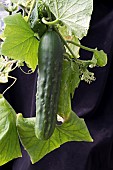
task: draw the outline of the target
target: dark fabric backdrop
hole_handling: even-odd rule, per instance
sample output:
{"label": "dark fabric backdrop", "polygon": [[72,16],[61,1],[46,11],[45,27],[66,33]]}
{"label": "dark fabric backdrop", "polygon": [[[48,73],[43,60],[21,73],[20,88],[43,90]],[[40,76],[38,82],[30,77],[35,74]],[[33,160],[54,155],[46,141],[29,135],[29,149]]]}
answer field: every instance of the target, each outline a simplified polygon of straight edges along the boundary
{"label": "dark fabric backdrop", "polygon": [[[91,21],[91,25],[87,37],[84,37],[81,43],[89,47],[95,48],[102,49],[108,54],[108,63],[106,67],[100,68],[94,68],[93,70],[95,73],[96,81],[89,85],[82,81],[80,85],[76,91],[74,97],[72,101],[72,105],[73,109],[79,116],[84,118],[91,134],[94,140],[94,143],[80,142],[70,142],[63,145],[46,156],[36,164],[32,165],[29,158],[28,154],[22,148],[23,156],[24,157],[13,160],[5,165],[0,167],[0,170],[63,170],[113,170],[113,65],[113,59],[112,61],[113,53],[113,2],[108,0],[104,1],[98,0],[94,2],[94,9]],[[36,80],[37,76],[36,72],[31,75],[26,75],[18,69],[11,74],[18,78],[16,84],[7,92],[5,96],[17,112],[22,112],[25,117],[31,117],[35,115],[35,102]],[[87,59],[91,58],[91,54],[85,51],[81,51],[82,58]],[[0,85],[0,93],[5,89],[7,85]],[[9,84],[12,82],[10,80]]]}

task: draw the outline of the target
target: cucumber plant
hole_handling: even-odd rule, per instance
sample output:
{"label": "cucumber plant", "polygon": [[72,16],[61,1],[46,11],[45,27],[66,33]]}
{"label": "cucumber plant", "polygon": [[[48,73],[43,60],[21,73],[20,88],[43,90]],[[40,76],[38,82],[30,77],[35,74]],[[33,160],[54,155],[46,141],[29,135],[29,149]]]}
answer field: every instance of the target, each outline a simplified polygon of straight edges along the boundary
{"label": "cucumber plant", "polygon": [[[0,83],[6,83],[11,76],[8,74],[17,67],[21,69],[25,62],[30,70],[32,71],[24,74],[32,74],[38,66],[37,76],[36,107],[36,118],[23,118],[21,113],[17,114],[12,107],[6,100],[3,95],[12,85],[0,95],[0,105],[4,103],[4,108],[0,110],[0,124],[2,128],[0,130],[0,143],[4,143],[7,135],[4,128],[7,124],[12,126],[12,117],[17,122],[13,125],[16,130],[10,137],[8,135],[9,142],[6,144],[10,151],[12,148],[10,140],[13,138],[14,133],[18,134],[19,140],[17,137],[18,149],[14,148],[15,144],[12,149],[17,151],[11,155],[5,151],[1,153],[0,157],[5,157],[6,159],[0,159],[0,166],[11,160],[20,156],[19,139],[26,150],[30,156],[32,163],[34,163],[38,161],[47,154],[66,142],[73,141],[83,141],[92,142],[93,140],[83,119],[81,119],[72,111],[71,104],[71,100],[74,94],[76,88],[78,88],[81,80],[90,83],[95,80],[94,73],[89,71],[89,69],[97,66],[102,67],[107,64],[107,56],[103,50],[93,49],[81,45],[80,40],[87,35],[92,12],[93,0],[86,1],[80,0],[72,0],[68,1],[64,0],[59,1],[49,0],[35,0],[31,1],[27,0],[19,1],[11,0],[11,5],[17,8],[10,8],[9,15],[4,20],[5,26],[3,32],[0,37],[3,42],[1,42],[0,75]],[[92,52],[92,58],[89,60],[80,60],[79,48]],[[10,117],[11,113],[10,110],[13,110],[13,116]],[[0,145],[0,150],[3,150],[3,145]],[[10,133],[10,128],[6,130]],[[7,118],[7,122],[3,120]],[[4,117],[2,114],[4,110]]]}

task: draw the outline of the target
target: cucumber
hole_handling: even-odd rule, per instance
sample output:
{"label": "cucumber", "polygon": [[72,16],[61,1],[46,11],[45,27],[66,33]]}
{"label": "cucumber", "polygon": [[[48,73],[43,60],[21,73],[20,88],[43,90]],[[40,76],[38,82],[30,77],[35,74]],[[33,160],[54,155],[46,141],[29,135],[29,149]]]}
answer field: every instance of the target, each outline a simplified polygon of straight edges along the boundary
{"label": "cucumber", "polygon": [[60,89],[61,75],[62,71],[63,55],[64,50],[62,42],[59,35],[53,30],[48,30],[42,37],[39,45],[38,54],[38,77],[37,84],[36,103],[36,116],[35,131],[36,137],[40,139],[45,140],[49,139],[53,133],[56,125],[57,117],[57,113],[59,97]]}

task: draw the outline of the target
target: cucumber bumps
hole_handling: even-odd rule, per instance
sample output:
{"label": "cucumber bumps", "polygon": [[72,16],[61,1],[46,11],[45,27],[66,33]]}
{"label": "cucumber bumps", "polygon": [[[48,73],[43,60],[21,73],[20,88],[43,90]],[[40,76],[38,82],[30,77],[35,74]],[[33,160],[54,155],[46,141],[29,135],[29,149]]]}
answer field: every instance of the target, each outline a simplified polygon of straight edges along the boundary
{"label": "cucumber bumps", "polygon": [[59,35],[53,30],[48,30],[42,37],[39,45],[38,56],[39,57],[38,62],[39,63],[38,68],[38,80],[37,85],[36,104],[36,115],[35,132],[36,136],[40,139],[45,140],[49,139],[53,133],[56,125],[57,117],[57,112],[59,97],[60,89],[61,75],[62,71],[63,55],[64,51],[63,44],[61,40]]}

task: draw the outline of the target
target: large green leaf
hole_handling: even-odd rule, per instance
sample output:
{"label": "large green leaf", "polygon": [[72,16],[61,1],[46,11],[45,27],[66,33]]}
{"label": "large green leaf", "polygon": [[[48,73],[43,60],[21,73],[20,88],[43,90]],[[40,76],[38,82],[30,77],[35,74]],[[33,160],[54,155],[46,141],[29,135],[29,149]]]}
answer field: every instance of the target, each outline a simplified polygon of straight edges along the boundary
{"label": "large green leaf", "polygon": [[81,39],[82,38],[86,35],[89,27],[89,24],[93,8],[93,0],[43,0],[49,7],[51,11],[54,15],[54,16],[65,24],[68,28],[68,30],[71,30],[75,35],[76,36]]}
{"label": "large green leaf", "polygon": [[78,86],[80,82],[80,76],[79,67],[75,62],[64,60],[63,64],[62,77],[61,82],[60,95],[58,109],[58,114],[65,119],[68,119],[69,116],[71,111],[71,96],[73,97],[74,92],[75,90]]}
{"label": "large green leaf", "polygon": [[21,15],[22,14],[14,14],[16,15],[9,16],[4,19],[4,21],[6,25],[4,32],[4,36],[6,37],[4,42],[2,46],[2,54],[11,58],[15,60],[25,61],[30,68],[32,68],[32,70],[35,70],[36,67],[38,62],[38,55],[37,57],[38,46],[39,42],[37,40],[34,36],[34,33],[26,22]]}
{"label": "large green leaf", "polygon": [[22,114],[18,114],[17,119],[17,123],[18,131],[20,138],[21,141],[24,147],[30,156],[32,163],[34,163],[38,161],[46,155],[55,149],[59,147],[63,144],[70,141],[86,141],[91,142],[93,141],[90,135],[83,119],[78,118],[75,114],[76,113],[71,112],[70,119],[68,119],[68,121],[63,124],[59,126],[57,125],[55,130],[53,134],[49,139],[44,141],[37,138],[36,139],[35,132],[35,128],[34,130],[35,124],[35,118],[24,118],[23,119]]}
{"label": "large green leaf", "polygon": [[10,105],[5,99],[1,93],[0,96],[0,166],[15,158],[20,157],[21,157],[21,152],[19,142],[16,126],[16,114],[12,107]]}

